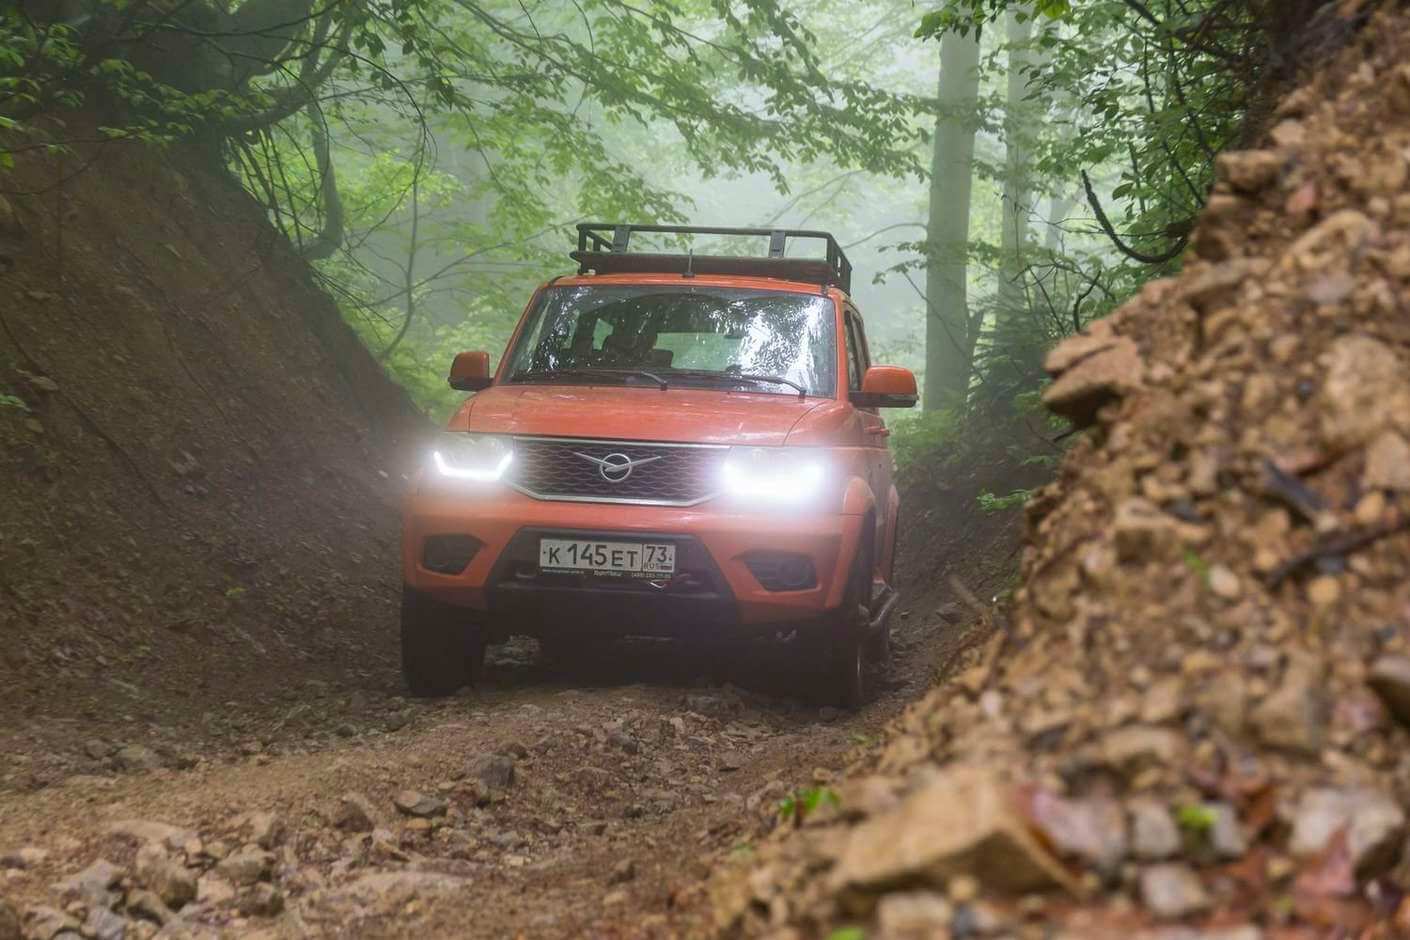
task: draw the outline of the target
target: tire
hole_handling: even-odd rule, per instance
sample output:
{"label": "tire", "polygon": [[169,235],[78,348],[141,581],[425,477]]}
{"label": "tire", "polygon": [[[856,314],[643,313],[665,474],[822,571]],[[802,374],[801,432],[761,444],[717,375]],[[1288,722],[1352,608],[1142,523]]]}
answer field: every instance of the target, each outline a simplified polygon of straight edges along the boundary
{"label": "tire", "polygon": [[414,697],[439,697],[451,695],[467,683],[470,677],[467,661],[475,645],[479,646],[479,656],[483,658],[483,643],[478,643],[479,630],[467,623],[466,613],[461,609],[439,602],[425,594],[403,587],[401,616],[401,644],[403,676],[409,691]]}
{"label": "tire", "polygon": [[[813,641],[817,646],[815,653],[820,669],[820,687],[817,695],[823,703],[854,710],[868,703],[876,692],[874,659],[878,652],[876,638],[868,638],[869,608],[874,562],[873,539],[869,531],[854,561],[837,619],[822,636]],[[879,640],[889,649],[884,637]]]}

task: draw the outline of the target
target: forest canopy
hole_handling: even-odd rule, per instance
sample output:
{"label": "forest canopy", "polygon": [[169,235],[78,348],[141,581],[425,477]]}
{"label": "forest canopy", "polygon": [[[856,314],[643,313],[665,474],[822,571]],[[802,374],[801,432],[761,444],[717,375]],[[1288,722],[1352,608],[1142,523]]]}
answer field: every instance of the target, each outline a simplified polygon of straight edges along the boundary
{"label": "forest canopy", "polygon": [[[110,141],[179,146],[227,169],[266,209],[272,222],[308,259],[369,345],[428,409],[449,407],[443,364],[457,348],[498,345],[533,282],[560,269],[566,229],[580,219],[767,224],[819,215],[863,247],[889,311],[875,331],[897,357],[932,375],[926,406],[947,412],[977,401],[1011,401],[1038,386],[1041,351],[1126,298],[1148,277],[1177,268],[1211,184],[1214,155],[1263,128],[1273,96],[1296,74],[1302,47],[1323,17],[1321,2],[1251,3],[1228,0],[946,0],[924,10],[902,2],[586,0],[565,4],[456,0],[80,0],[45,4],[9,0],[0,27],[0,169],[28,152],[59,154],[69,174],[86,170]],[[701,218],[702,206],[741,179],[782,206],[773,217]]]}

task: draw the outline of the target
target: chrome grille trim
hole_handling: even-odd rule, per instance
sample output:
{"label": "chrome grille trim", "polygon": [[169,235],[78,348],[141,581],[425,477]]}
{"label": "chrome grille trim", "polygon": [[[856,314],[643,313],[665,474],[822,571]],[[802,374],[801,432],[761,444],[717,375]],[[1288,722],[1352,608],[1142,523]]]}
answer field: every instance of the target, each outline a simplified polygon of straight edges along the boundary
{"label": "chrome grille trim", "polygon": [[[673,476],[661,481],[639,481],[633,485],[604,481],[601,485],[592,479],[597,473],[590,463],[583,462],[581,469],[566,460],[582,460],[574,451],[592,447],[600,457],[610,453],[626,453],[634,457],[663,452],[660,456],[699,455],[684,471],[699,476],[710,469],[710,456],[717,454],[721,457],[730,450],[729,445],[665,442],[636,440],[514,435],[516,458],[505,481],[511,488],[534,499],[549,501],[676,507],[692,507],[715,498],[720,494],[715,486],[698,485],[679,498],[669,498],[641,492],[643,488],[650,490],[652,482],[659,482],[658,490],[689,488],[689,480],[678,481]],[[570,470],[577,470],[582,479],[577,486],[570,484],[548,487],[524,480],[522,475],[540,473],[541,468],[526,467],[525,461],[520,459],[521,444],[557,446],[561,448],[557,455],[549,455],[548,459],[561,458]],[[665,471],[671,474],[681,474],[682,468],[672,467]],[[623,485],[621,495],[613,494],[610,489]],[[648,463],[643,468],[655,465]]]}

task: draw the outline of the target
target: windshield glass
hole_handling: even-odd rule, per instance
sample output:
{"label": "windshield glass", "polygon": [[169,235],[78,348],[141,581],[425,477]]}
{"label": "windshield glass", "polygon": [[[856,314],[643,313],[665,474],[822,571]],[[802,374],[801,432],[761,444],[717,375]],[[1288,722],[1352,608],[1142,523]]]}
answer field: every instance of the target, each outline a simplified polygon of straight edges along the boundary
{"label": "windshield glass", "polygon": [[[658,378],[674,386],[738,387],[760,392],[797,395],[799,386],[812,396],[833,396],[836,378],[835,307],[826,296],[789,292],[703,286],[666,284],[633,286],[578,286],[549,288],[531,317],[510,357],[509,381],[572,380],[577,372],[583,382],[609,379],[650,384]],[[786,383],[767,382],[760,379],[783,379]]]}

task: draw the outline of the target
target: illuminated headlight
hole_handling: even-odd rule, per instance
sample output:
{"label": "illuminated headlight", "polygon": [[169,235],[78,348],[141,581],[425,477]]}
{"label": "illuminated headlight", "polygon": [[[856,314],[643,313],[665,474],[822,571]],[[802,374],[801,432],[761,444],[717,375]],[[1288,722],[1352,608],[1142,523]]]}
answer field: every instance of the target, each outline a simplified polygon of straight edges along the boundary
{"label": "illuminated headlight", "polygon": [[511,439],[495,436],[485,436],[454,432],[440,434],[431,454],[431,469],[442,478],[486,483],[500,480],[508,470],[513,460],[513,448]]}
{"label": "illuminated headlight", "polygon": [[794,505],[811,501],[820,493],[826,478],[826,467],[819,454],[803,448],[767,447],[737,447],[732,449],[722,465],[721,478],[723,492],[730,496],[755,502]]}

